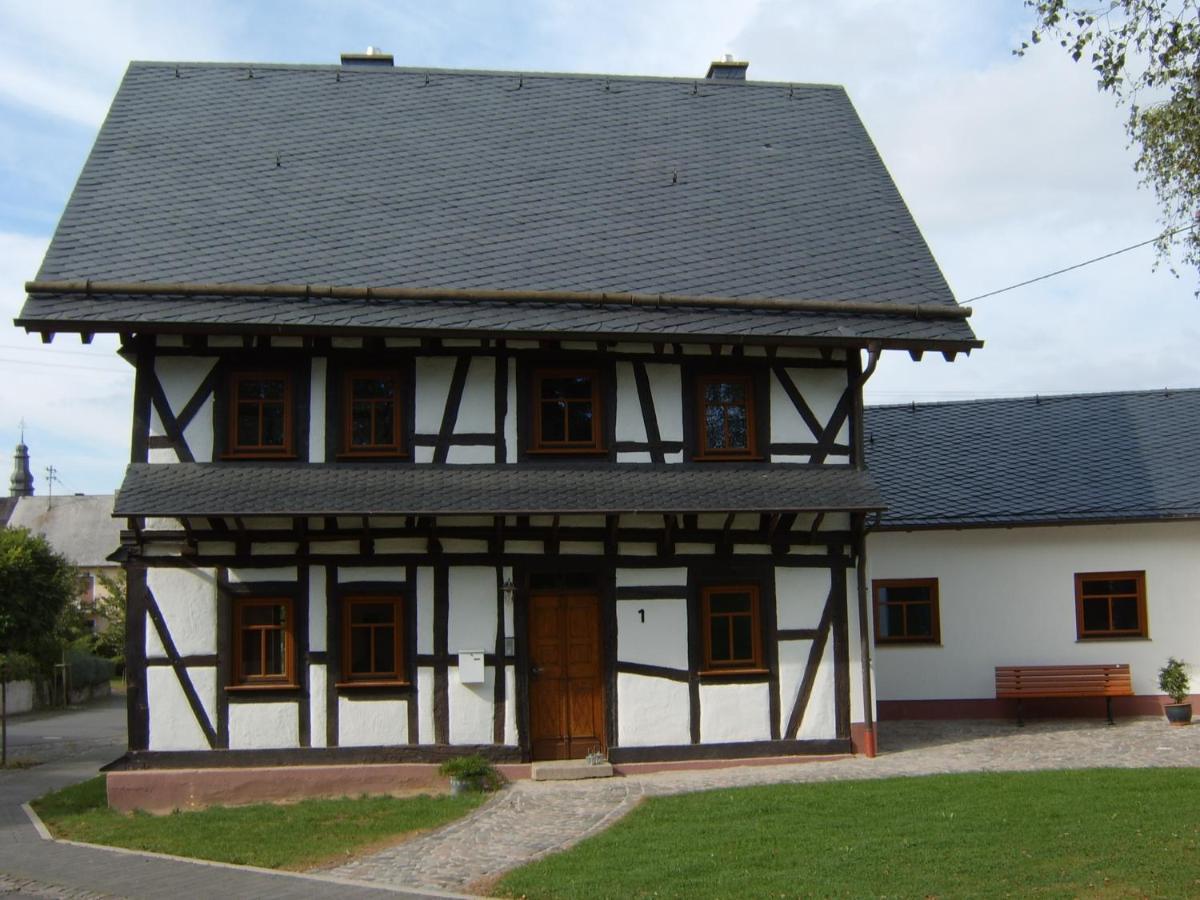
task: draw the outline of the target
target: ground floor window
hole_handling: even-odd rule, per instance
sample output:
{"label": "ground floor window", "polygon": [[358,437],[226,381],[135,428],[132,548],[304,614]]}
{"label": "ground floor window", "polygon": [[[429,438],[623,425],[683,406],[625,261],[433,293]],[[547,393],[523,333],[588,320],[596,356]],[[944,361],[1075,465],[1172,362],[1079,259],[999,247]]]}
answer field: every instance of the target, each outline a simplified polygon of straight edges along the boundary
{"label": "ground floor window", "polygon": [[940,643],[938,580],[934,579],[897,579],[873,581],[876,643]]}
{"label": "ground floor window", "polygon": [[400,683],[406,681],[403,654],[402,634],[403,630],[402,601],[400,597],[354,597],[343,600],[343,679],[352,683]]}
{"label": "ground floor window", "polygon": [[293,602],[291,598],[247,598],[234,599],[233,610],[235,654],[234,684],[238,686],[295,686],[295,632]]}
{"label": "ground floor window", "polygon": [[765,669],[763,659],[759,596],[758,587],[751,585],[713,586],[704,588],[701,595],[702,627],[704,642],[704,670],[709,673],[724,674],[761,671]]}
{"label": "ground floor window", "polygon": [[1075,579],[1077,634],[1078,639],[1133,637],[1147,637],[1145,571],[1121,572],[1077,573]]}

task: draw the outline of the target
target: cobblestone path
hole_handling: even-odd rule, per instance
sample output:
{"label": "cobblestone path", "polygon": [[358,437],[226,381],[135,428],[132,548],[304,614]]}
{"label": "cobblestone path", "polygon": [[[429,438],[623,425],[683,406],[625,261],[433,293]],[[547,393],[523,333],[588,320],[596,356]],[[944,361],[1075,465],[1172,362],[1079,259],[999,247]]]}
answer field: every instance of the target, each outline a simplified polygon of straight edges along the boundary
{"label": "cobblestone path", "polygon": [[1200,766],[1200,726],[1170,729],[1160,718],[1125,719],[1110,727],[1097,720],[1031,721],[1022,729],[1009,722],[983,721],[886,723],[880,727],[881,752],[877,758],[843,757],[782,765],[746,765],[635,774],[603,780],[576,782],[516,782],[484,806],[452,825],[328,870],[338,876],[406,888],[461,891],[485,885],[506,870],[567,847],[615,822],[646,796],[757,784],[861,779],[960,772],[1109,767]]}

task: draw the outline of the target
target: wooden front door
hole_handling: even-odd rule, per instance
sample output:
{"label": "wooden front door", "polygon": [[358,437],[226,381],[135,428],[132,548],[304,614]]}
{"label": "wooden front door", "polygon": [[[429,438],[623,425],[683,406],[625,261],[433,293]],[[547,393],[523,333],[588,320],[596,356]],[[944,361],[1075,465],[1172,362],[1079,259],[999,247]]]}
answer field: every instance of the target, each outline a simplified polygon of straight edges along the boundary
{"label": "wooden front door", "polygon": [[591,750],[605,751],[599,597],[595,594],[557,591],[536,593],[531,596],[529,626],[530,650],[529,688],[531,749],[533,760],[582,759]]}

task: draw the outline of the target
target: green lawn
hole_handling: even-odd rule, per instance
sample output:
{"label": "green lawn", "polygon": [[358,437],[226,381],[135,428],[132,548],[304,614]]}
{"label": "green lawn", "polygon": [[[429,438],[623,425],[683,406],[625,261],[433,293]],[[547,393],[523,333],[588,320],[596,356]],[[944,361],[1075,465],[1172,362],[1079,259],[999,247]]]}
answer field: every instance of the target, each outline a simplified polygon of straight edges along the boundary
{"label": "green lawn", "polygon": [[301,869],[338,861],[374,845],[385,844],[411,832],[434,828],[467,813],[485,800],[484,795],[389,797],[305,801],[288,805],[262,804],[237,807],[222,807],[157,816],[140,813],[126,815],[107,808],[104,780],[102,776],[37,799],[32,805],[56,837],[225,862],[274,868]]}
{"label": "green lawn", "polygon": [[567,851],[509,873],[494,890],[501,896],[550,897],[977,897],[981,896],[1200,897],[1200,768],[980,774],[731,789],[650,799],[615,826]]}

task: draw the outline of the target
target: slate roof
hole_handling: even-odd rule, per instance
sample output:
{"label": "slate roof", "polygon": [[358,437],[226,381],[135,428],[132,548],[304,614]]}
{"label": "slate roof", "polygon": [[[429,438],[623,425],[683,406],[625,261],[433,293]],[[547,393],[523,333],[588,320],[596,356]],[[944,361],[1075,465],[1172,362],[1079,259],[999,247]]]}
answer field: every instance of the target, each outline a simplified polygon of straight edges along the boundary
{"label": "slate roof", "polygon": [[113,566],[106,558],[120,546],[120,524],[113,520],[114,496],[103,495],[28,496],[18,498],[7,524],[11,527],[22,527],[45,537],[52,547],[77,566],[92,568]]}
{"label": "slate roof", "polygon": [[5,526],[16,504],[18,497],[0,497],[0,527]]}
{"label": "slate roof", "polygon": [[[135,62],[130,65],[37,276],[40,281],[298,284],[466,290],[605,292],[955,306],[949,289],[843,88],[744,81],[371,68]],[[33,329],[81,322],[152,330],[184,323],[275,327],[409,328],[416,319],[434,328],[728,334],[881,338],[964,347],[978,345],[965,320],[730,312],[694,309],[617,312],[547,304],[373,303],[48,294],[30,297],[18,321]]]}
{"label": "slate roof", "polygon": [[659,512],[668,513],[794,511],[880,510],[884,504],[868,474],[848,468],[738,464],[697,466],[616,464],[556,466],[444,465],[274,464],[130,464],[116,500],[114,516],[207,516],[402,515]]}
{"label": "slate roof", "polygon": [[881,523],[883,528],[944,528],[1074,522],[1127,521],[1200,518],[1200,390],[1145,391],[875,407],[865,409],[866,460],[889,507]]}

